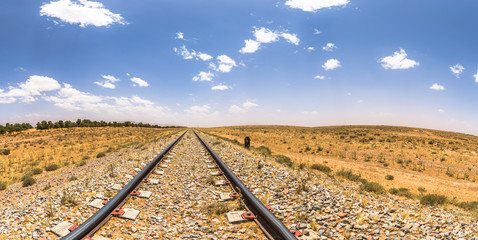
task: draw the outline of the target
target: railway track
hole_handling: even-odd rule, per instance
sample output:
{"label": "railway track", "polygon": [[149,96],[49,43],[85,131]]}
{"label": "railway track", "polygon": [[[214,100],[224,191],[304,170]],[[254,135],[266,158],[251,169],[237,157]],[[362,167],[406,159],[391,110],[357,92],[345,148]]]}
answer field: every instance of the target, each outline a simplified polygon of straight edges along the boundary
{"label": "railway track", "polygon": [[[193,131],[194,134],[189,134],[188,139],[192,136],[198,139],[204,150],[201,150],[202,158],[195,159],[207,164],[209,174],[214,175],[215,185],[222,186],[222,191],[229,186],[230,192],[221,194],[222,200],[234,200],[238,199],[242,204],[242,210],[229,212],[226,214],[230,222],[241,222],[245,221],[254,222],[259,226],[266,238],[271,239],[297,239],[302,234],[298,231],[291,231],[278,219],[272,213],[268,207],[261,203],[242,182],[197,133]],[[143,184],[150,184],[149,176],[163,167],[165,171],[172,170],[167,168],[165,162],[171,162],[170,158],[173,158],[175,146],[179,144],[187,133],[186,131],[170,144],[157,156],[153,160],[137,173],[129,183],[122,186],[122,188],[113,198],[108,201],[95,200],[97,208],[100,208],[95,214],[78,226],[72,225],[64,225],[62,231],[70,231],[60,239],[70,240],[83,239],[105,239],[104,237],[94,234],[103,228],[109,229],[108,224],[113,220],[115,225],[125,225],[124,220],[117,221],[112,219],[129,219],[134,221],[138,215],[140,210],[123,208],[128,203],[129,199],[140,197],[143,195],[151,196],[151,192],[139,190]],[[160,176],[160,182],[159,186],[164,185]],[[162,194],[166,195],[167,188],[162,188],[165,190]],[[149,205],[144,202],[143,206]],[[96,205],[93,202],[89,205]],[[109,237],[114,237],[111,233]],[[180,175],[179,171],[176,175]]]}

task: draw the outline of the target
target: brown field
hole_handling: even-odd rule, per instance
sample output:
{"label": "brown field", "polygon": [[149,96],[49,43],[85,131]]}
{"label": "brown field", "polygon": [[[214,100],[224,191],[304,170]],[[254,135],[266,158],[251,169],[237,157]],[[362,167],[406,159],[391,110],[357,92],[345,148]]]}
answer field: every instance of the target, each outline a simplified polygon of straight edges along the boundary
{"label": "brown field", "polygon": [[59,167],[67,166],[71,164],[83,164],[90,159],[96,158],[99,153],[107,154],[111,152],[114,152],[126,147],[140,147],[161,137],[175,133],[181,130],[177,128],[152,128],[130,127],[97,127],[95,128],[86,127],[82,128],[69,128],[45,130],[30,130],[0,135],[0,149],[7,149],[11,152],[8,155],[0,154],[0,182],[4,182],[9,183],[18,182],[24,173],[37,169],[42,169],[44,172],[46,167],[56,163]]}
{"label": "brown field", "polygon": [[[478,137],[464,134],[433,130],[402,127],[378,126],[352,126],[318,127],[313,128],[303,127],[277,126],[237,126],[233,127],[207,128],[202,131],[243,143],[245,136],[249,136],[251,140],[251,146],[256,147],[264,146],[269,148],[273,154],[284,155],[291,158],[296,166],[301,166],[309,167],[315,163],[327,165],[335,172],[341,170],[351,170],[368,180],[380,183],[387,189],[405,187],[415,194],[419,194],[418,188],[425,188],[426,192],[440,194],[459,201],[478,201]],[[385,175],[392,175],[395,179],[389,180],[385,179]]]}

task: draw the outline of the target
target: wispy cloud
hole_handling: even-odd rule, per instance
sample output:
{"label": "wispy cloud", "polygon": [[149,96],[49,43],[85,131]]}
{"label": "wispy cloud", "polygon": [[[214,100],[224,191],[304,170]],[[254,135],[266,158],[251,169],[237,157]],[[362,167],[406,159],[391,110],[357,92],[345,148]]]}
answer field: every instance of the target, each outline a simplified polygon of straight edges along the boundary
{"label": "wispy cloud", "polygon": [[143,87],[147,87],[149,86],[148,82],[147,82],[144,80],[140,78],[136,77],[132,77],[130,80],[133,82],[133,86]]}
{"label": "wispy cloud", "polygon": [[185,59],[191,59],[207,61],[213,58],[212,56],[206,53],[198,52],[197,52],[194,50],[188,50],[185,45],[184,45],[179,48],[173,48],[174,52],[181,56]]}
{"label": "wispy cloud", "polygon": [[205,72],[201,71],[200,73],[192,78],[193,81],[212,81],[212,78],[215,76],[214,73],[209,72]]}
{"label": "wispy cloud", "polygon": [[333,51],[336,47],[337,46],[333,43],[328,43],[323,47],[321,48],[325,51],[329,51],[329,52]]}
{"label": "wispy cloud", "polygon": [[115,87],[114,83],[119,81],[121,80],[111,75],[101,75],[103,79],[102,81],[95,81],[94,83],[104,88],[115,89],[116,85]]}
{"label": "wispy cloud", "polygon": [[460,78],[460,74],[462,73],[465,68],[462,65],[458,64],[454,65],[456,66],[451,66],[450,69],[453,74],[458,78]]}
{"label": "wispy cloud", "polygon": [[267,44],[279,41],[281,37],[288,42],[295,45],[299,44],[300,40],[297,36],[297,34],[292,33],[288,33],[287,30],[283,31],[277,31],[273,30],[263,27],[260,28],[254,27],[253,33],[255,40],[251,39],[245,40],[245,46],[238,51],[241,53],[253,53],[260,49],[261,44]]}
{"label": "wispy cloud", "polygon": [[232,87],[223,84],[219,84],[219,85],[214,86],[210,89],[213,90],[230,90],[231,88]]}

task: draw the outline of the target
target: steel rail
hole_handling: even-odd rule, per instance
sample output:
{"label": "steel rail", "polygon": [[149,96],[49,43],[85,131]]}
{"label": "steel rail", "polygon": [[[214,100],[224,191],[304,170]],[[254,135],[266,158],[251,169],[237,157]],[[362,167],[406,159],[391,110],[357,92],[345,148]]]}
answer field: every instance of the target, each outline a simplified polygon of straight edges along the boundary
{"label": "steel rail", "polygon": [[245,204],[252,212],[255,216],[260,225],[262,225],[263,229],[274,239],[278,239],[295,240],[297,239],[285,225],[270,212],[264,204],[253,195],[250,191],[239,179],[215,153],[199,135],[193,129],[193,131],[212,157],[225,176],[237,191],[241,193]]}
{"label": "steel rail", "polygon": [[186,131],[181,135],[174,141],[170,144],[158,155],[131,180],[121,191],[116,194],[114,198],[107,202],[107,204],[100,209],[96,213],[75,229],[67,235],[60,239],[65,240],[80,240],[91,236],[96,231],[111,217],[111,213],[117,208],[122,205],[134,190],[138,187],[145,177],[147,177],[156,166],[163,158],[179,141],[184,135],[188,131]]}

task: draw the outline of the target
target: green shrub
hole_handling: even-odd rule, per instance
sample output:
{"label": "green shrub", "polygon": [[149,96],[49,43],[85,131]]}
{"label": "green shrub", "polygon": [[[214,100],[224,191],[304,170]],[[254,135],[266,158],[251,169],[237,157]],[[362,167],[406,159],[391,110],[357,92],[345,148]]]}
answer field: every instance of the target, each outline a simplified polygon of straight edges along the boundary
{"label": "green shrub", "polygon": [[422,187],[418,187],[418,191],[422,194],[426,192],[426,189]]}
{"label": "green shrub", "polygon": [[310,168],[313,169],[318,170],[325,173],[330,173],[332,171],[331,168],[325,165],[321,164],[312,164]]}
{"label": "green shrub", "polygon": [[74,175],[70,176],[68,179],[69,181],[73,181],[79,179]]}
{"label": "green shrub", "polygon": [[257,148],[255,148],[255,152],[256,151],[262,154],[269,155],[271,154],[271,150],[267,147],[265,146],[261,146]]}
{"label": "green shrub", "polygon": [[96,158],[100,158],[106,156],[106,153],[105,152],[101,152],[97,154]]}
{"label": "green shrub", "polygon": [[42,173],[44,171],[40,168],[34,168],[32,171],[33,175],[37,175]]}
{"label": "green shrub", "polygon": [[413,194],[408,190],[410,189],[404,188],[398,188],[400,189],[395,188],[391,188],[390,190],[389,188],[389,193],[394,195],[401,196],[409,198],[413,198]]}
{"label": "green shrub", "polygon": [[304,163],[300,163],[299,165],[299,169],[301,169],[301,170],[305,168],[306,165]]}
{"label": "green shrub", "polygon": [[361,184],[360,190],[363,191],[371,192],[379,194],[384,193],[385,193],[385,190],[383,186],[378,183],[374,182],[368,182],[362,185]]}
{"label": "green shrub", "polygon": [[21,180],[22,180],[22,185],[23,187],[27,187],[35,184],[36,183],[36,179],[34,179],[31,175],[27,174],[23,176]]}
{"label": "green shrub", "polygon": [[86,155],[82,157],[82,160],[86,160],[91,159],[89,158],[91,157]]}
{"label": "green shrub", "polygon": [[7,188],[7,184],[4,182],[0,181],[0,191],[5,190]]}
{"label": "green shrub", "polygon": [[478,211],[478,201],[474,201],[470,202],[462,202],[457,204],[457,206],[465,210],[472,211]]}
{"label": "green shrub", "polygon": [[230,211],[231,209],[229,205],[224,202],[215,202],[205,207],[209,215],[213,215],[213,214],[217,215],[221,215]]}
{"label": "green shrub", "polygon": [[276,161],[289,167],[292,167],[293,166],[293,162],[292,161],[289,157],[282,155],[275,155],[274,157],[275,161]]}
{"label": "green shrub", "polygon": [[351,181],[366,183],[368,181],[364,179],[359,175],[355,174],[351,171],[349,170],[341,170],[337,172],[336,175],[339,176],[343,177]]}
{"label": "green shrub", "polygon": [[394,180],[394,176],[392,175],[386,175],[385,178],[387,180]]}
{"label": "green shrub", "polygon": [[54,171],[60,168],[59,167],[57,164],[52,164],[50,165],[49,165],[46,167],[45,168],[46,171]]}
{"label": "green shrub", "polygon": [[421,197],[420,202],[423,205],[429,205],[433,206],[445,204],[447,200],[446,196],[435,194],[428,194]]}
{"label": "green shrub", "polygon": [[61,200],[61,204],[68,206],[74,206],[78,205],[78,201],[77,201],[75,196],[71,194],[68,194],[68,192],[64,191]]}

